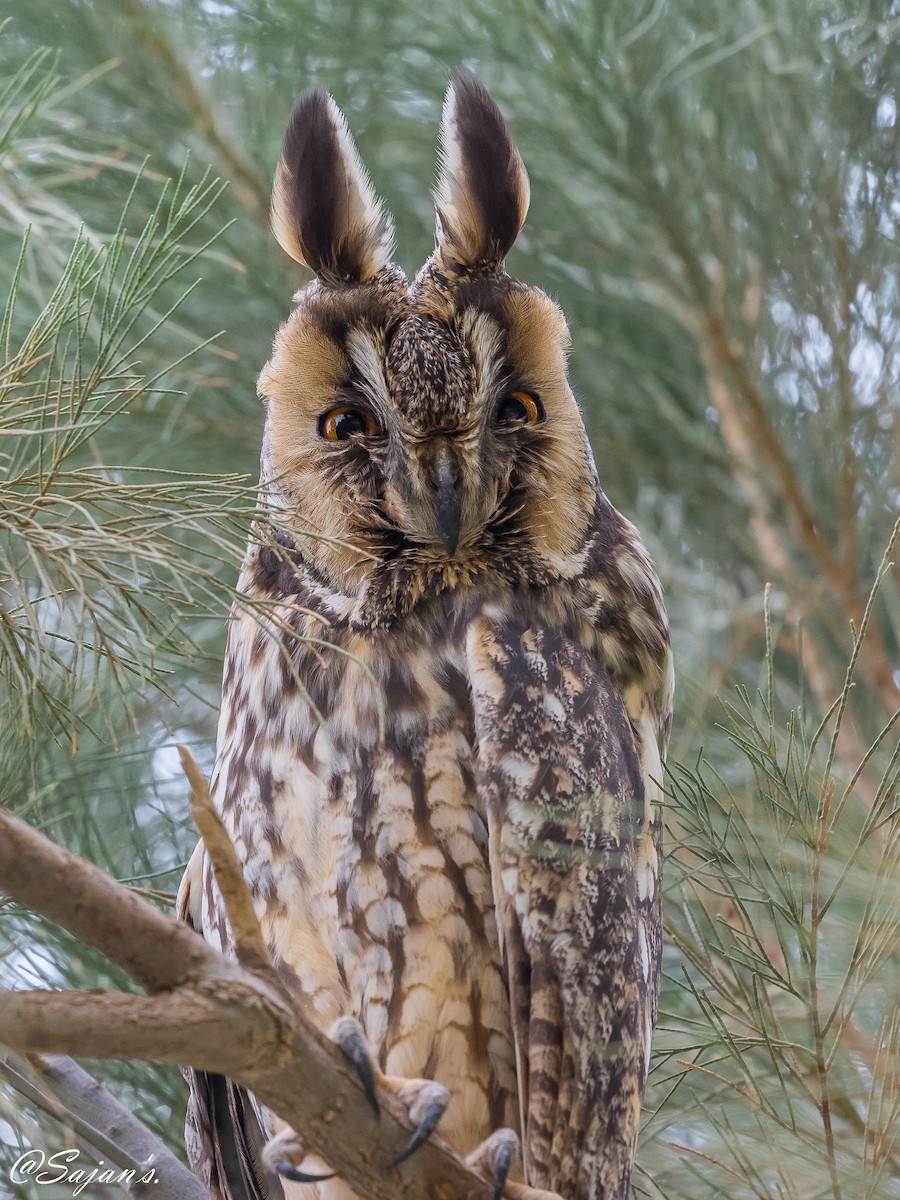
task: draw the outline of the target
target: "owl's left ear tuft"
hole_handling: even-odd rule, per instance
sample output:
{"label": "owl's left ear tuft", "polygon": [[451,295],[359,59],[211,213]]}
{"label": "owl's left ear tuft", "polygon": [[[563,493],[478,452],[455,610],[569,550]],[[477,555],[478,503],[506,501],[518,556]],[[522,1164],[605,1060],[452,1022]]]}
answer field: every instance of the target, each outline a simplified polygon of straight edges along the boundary
{"label": "owl's left ear tuft", "polygon": [[296,102],[284,138],[281,157],[277,167],[271,207],[272,229],[280,245],[293,259],[311,268],[329,286],[366,281],[390,262],[393,239],[393,223],[376,194],[341,111],[329,94],[314,88],[301,95]]}
{"label": "owl's left ear tuft", "polygon": [[502,270],[504,258],[516,240],[525,219],[529,202],[529,181],[524,165],[501,113],[483,85],[471,73],[461,73],[450,83],[443,108],[439,178],[435,196],[437,215],[437,248],[440,256],[460,266],[492,272]]}

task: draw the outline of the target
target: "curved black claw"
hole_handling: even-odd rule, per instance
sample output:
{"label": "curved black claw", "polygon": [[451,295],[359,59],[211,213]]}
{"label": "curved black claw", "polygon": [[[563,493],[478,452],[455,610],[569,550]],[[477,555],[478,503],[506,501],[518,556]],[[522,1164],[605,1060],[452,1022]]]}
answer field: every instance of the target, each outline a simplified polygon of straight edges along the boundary
{"label": "curved black claw", "polygon": [[501,1200],[503,1192],[515,1155],[515,1147],[508,1143],[501,1146],[497,1152],[495,1163],[493,1200]]}
{"label": "curved black claw", "polygon": [[338,1028],[333,1034],[341,1048],[352,1064],[363,1087],[367,1099],[376,1117],[380,1116],[380,1109],[376,1091],[374,1068],[360,1030],[348,1021],[344,1028]]}
{"label": "curved black claw", "polygon": [[395,1168],[413,1155],[427,1140],[435,1130],[446,1108],[446,1102],[428,1104],[420,1121],[410,1140],[399,1156],[394,1159],[390,1165]]}
{"label": "curved black claw", "polygon": [[321,1182],[335,1177],[334,1173],[315,1175],[303,1172],[294,1167],[287,1159],[276,1160],[273,1165],[278,1175],[291,1181],[311,1184]]}

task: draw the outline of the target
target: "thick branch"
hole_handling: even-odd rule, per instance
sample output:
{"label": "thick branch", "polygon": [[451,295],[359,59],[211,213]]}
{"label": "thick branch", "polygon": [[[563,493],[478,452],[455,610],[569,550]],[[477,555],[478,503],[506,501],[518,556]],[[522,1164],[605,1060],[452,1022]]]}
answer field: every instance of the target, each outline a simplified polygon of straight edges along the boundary
{"label": "thick branch", "polygon": [[[271,1055],[279,1037],[277,1022],[261,1009],[258,991],[252,984],[248,989],[232,980],[218,997],[208,997],[197,984],[188,989],[148,996],[132,993],[29,990],[0,992],[0,1028],[4,1044],[22,1053],[43,1053],[105,1058],[137,1059],[179,1065],[188,1063],[197,1069],[230,1074],[256,1055]],[[237,1044],[218,1045],[224,1038]]]}

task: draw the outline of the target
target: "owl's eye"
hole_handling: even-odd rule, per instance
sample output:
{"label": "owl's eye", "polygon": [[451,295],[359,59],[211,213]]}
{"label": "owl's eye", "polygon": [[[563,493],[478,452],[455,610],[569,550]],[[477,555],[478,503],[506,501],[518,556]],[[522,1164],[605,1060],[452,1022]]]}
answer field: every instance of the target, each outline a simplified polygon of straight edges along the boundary
{"label": "owl's eye", "polygon": [[331,409],[319,418],[319,435],[330,441],[344,441],[357,436],[369,437],[379,433],[379,426],[372,413],[366,409],[344,405]]}
{"label": "owl's eye", "polygon": [[515,391],[502,398],[497,406],[495,418],[498,423],[506,425],[523,424],[533,424],[542,420],[544,415],[542,405],[537,397],[526,392],[520,391]]}

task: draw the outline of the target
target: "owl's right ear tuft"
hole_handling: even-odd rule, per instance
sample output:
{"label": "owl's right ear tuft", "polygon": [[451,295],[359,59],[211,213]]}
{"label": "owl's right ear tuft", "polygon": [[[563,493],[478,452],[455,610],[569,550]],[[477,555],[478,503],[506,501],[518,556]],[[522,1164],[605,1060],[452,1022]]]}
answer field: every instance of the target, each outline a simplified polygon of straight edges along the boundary
{"label": "owl's right ear tuft", "polygon": [[393,223],[375,192],[345,120],[331,96],[318,89],[310,89],[297,99],[287,128],[275,178],[271,207],[271,223],[277,241],[292,258],[312,269],[324,283],[333,286],[366,281],[390,262],[393,239]]}

